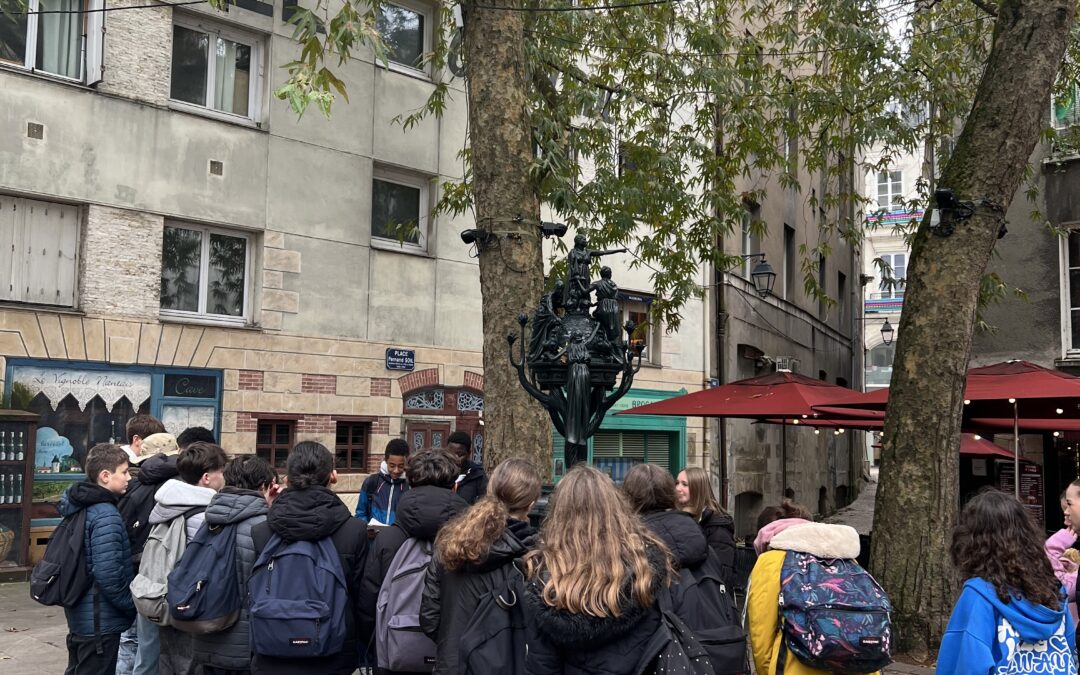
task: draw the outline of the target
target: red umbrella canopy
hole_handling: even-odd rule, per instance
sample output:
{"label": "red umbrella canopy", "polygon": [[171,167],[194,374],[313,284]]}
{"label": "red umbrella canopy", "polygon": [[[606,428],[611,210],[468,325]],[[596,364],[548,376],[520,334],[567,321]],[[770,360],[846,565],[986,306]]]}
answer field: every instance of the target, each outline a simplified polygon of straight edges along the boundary
{"label": "red umbrella canopy", "polygon": [[616,413],[621,415],[630,414],[747,418],[790,418],[814,415],[813,405],[829,405],[837,401],[849,399],[854,392],[849,389],[794,373],[781,371],[767,375],[739,381],[634,408]]}
{"label": "red umbrella canopy", "polygon": [[1011,460],[1015,457],[1012,452],[992,442],[982,438],[974,434],[965,433],[961,435],[960,454],[970,456],[1007,458]]}
{"label": "red umbrella canopy", "polygon": [[[1008,400],[1016,399],[1018,413],[1021,418],[1049,419],[1058,418],[1080,418],[1080,378],[1024,361],[1010,361],[968,370],[965,391],[965,417],[992,418],[1012,418],[1014,405]],[[889,389],[885,388],[862,394],[855,393],[847,399],[833,404],[826,412],[833,417],[838,411],[834,408],[859,408],[867,410],[884,410],[887,406]]]}

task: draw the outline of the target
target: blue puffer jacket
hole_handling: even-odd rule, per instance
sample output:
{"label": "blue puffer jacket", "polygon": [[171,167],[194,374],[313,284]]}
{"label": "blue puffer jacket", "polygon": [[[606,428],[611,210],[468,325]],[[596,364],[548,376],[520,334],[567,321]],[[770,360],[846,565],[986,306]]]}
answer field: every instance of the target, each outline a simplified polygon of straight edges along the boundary
{"label": "blue puffer jacket", "polygon": [[387,525],[391,525],[395,523],[397,506],[403,494],[408,491],[409,487],[404,476],[395,480],[388,473],[385,462],[383,462],[378,473],[372,474],[366,478],[362,485],[357,504],[355,516],[360,519],[369,522],[375,520]]}
{"label": "blue puffer jacket", "polygon": [[75,607],[65,609],[70,633],[88,637],[95,634],[94,607],[94,593],[98,594],[100,617],[99,629],[102,634],[121,633],[130,627],[135,617],[135,611],[129,587],[133,577],[129,543],[124,523],[116,506],[118,498],[108,490],[94,483],[83,481],[69,487],[61,499],[58,508],[63,517],[70,516],[83,509],[87,510],[84,543],[87,562],[95,585]]}

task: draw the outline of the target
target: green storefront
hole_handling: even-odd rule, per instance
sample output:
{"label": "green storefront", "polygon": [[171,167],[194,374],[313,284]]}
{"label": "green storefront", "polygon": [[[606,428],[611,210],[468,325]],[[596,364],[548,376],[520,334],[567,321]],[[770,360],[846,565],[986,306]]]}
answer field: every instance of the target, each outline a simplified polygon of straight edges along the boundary
{"label": "green storefront", "polygon": [[[663,466],[675,475],[686,464],[687,446],[686,418],[682,417],[636,415],[616,415],[617,412],[685,394],[687,390],[669,391],[646,389],[632,389],[609,410],[599,430],[588,442],[588,461],[599,469],[608,473],[619,484],[632,465],[646,462]],[[565,472],[563,439],[553,428],[554,460],[554,473],[556,482]]]}

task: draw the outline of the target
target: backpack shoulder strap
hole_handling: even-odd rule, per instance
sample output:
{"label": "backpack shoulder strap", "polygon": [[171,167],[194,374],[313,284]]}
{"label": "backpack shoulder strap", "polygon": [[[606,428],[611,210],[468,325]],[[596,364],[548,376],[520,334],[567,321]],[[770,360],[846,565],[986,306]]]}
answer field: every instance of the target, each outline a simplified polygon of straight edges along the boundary
{"label": "backpack shoulder strap", "polygon": [[181,515],[185,521],[185,522],[193,516],[197,514],[205,512],[207,507],[204,505],[200,505],[198,506],[194,506],[184,511]]}

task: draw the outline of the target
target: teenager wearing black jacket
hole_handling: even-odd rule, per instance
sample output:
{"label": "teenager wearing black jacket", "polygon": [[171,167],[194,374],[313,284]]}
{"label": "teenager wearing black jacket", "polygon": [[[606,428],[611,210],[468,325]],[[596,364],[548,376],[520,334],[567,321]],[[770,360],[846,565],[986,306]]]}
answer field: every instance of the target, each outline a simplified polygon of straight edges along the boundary
{"label": "teenager wearing black jacket", "polygon": [[437,644],[437,664],[433,673],[440,675],[457,675],[459,671],[459,644],[462,634],[483,598],[493,590],[504,590],[517,574],[520,581],[520,570],[514,564],[538,543],[538,532],[528,521],[528,514],[541,492],[541,481],[538,470],[525,459],[509,459],[502,462],[491,475],[487,495],[471,508],[448,523],[438,535],[434,555],[425,580],[425,590],[420,612],[420,628]]}
{"label": "teenager wearing black jacket", "polygon": [[472,453],[472,441],[468,433],[459,430],[452,433],[448,439],[447,447],[451,455],[455,457],[461,468],[454,485],[454,491],[465,501],[470,505],[474,504],[487,493],[489,478],[482,464],[471,461]]}
{"label": "teenager wearing black jacket", "polygon": [[699,467],[688,467],[680,472],[676,480],[676,502],[679,509],[691,515],[699,524],[709,546],[716,554],[722,569],[722,579],[728,588],[735,588],[735,563],[736,549],[734,535],[734,523],[732,517],[726,513],[716,500],[708,473]]}
{"label": "teenager wearing black jacket", "polygon": [[[457,514],[468,508],[468,504],[450,490],[458,474],[458,465],[446,451],[430,450],[409,456],[406,474],[410,487],[399,502],[394,525],[381,531],[374,540],[361,583],[359,595],[359,636],[363,644],[373,646],[376,610],[379,592],[388,570],[396,554],[407,539],[414,537],[432,543],[443,526]],[[374,662],[373,654],[369,654],[369,660]]]}
{"label": "teenager wearing black jacket", "polygon": [[322,658],[291,659],[254,655],[251,670],[253,675],[292,675],[296,673],[318,673],[322,675],[350,675],[357,667],[359,644],[355,638],[357,634],[360,584],[368,552],[368,540],[365,522],[354,518],[343,502],[329,487],[337,481],[337,475],[333,468],[333,456],[325,446],[316,442],[306,441],[297,444],[289,453],[287,463],[288,487],[276,497],[268,512],[267,520],[251,529],[257,557],[265,548],[272,534],[276,534],[286,541],[314,541],[330,537],[338,553],[348,590],[349,604],[346,616],[348,638],[342,651],[335,655]]}

